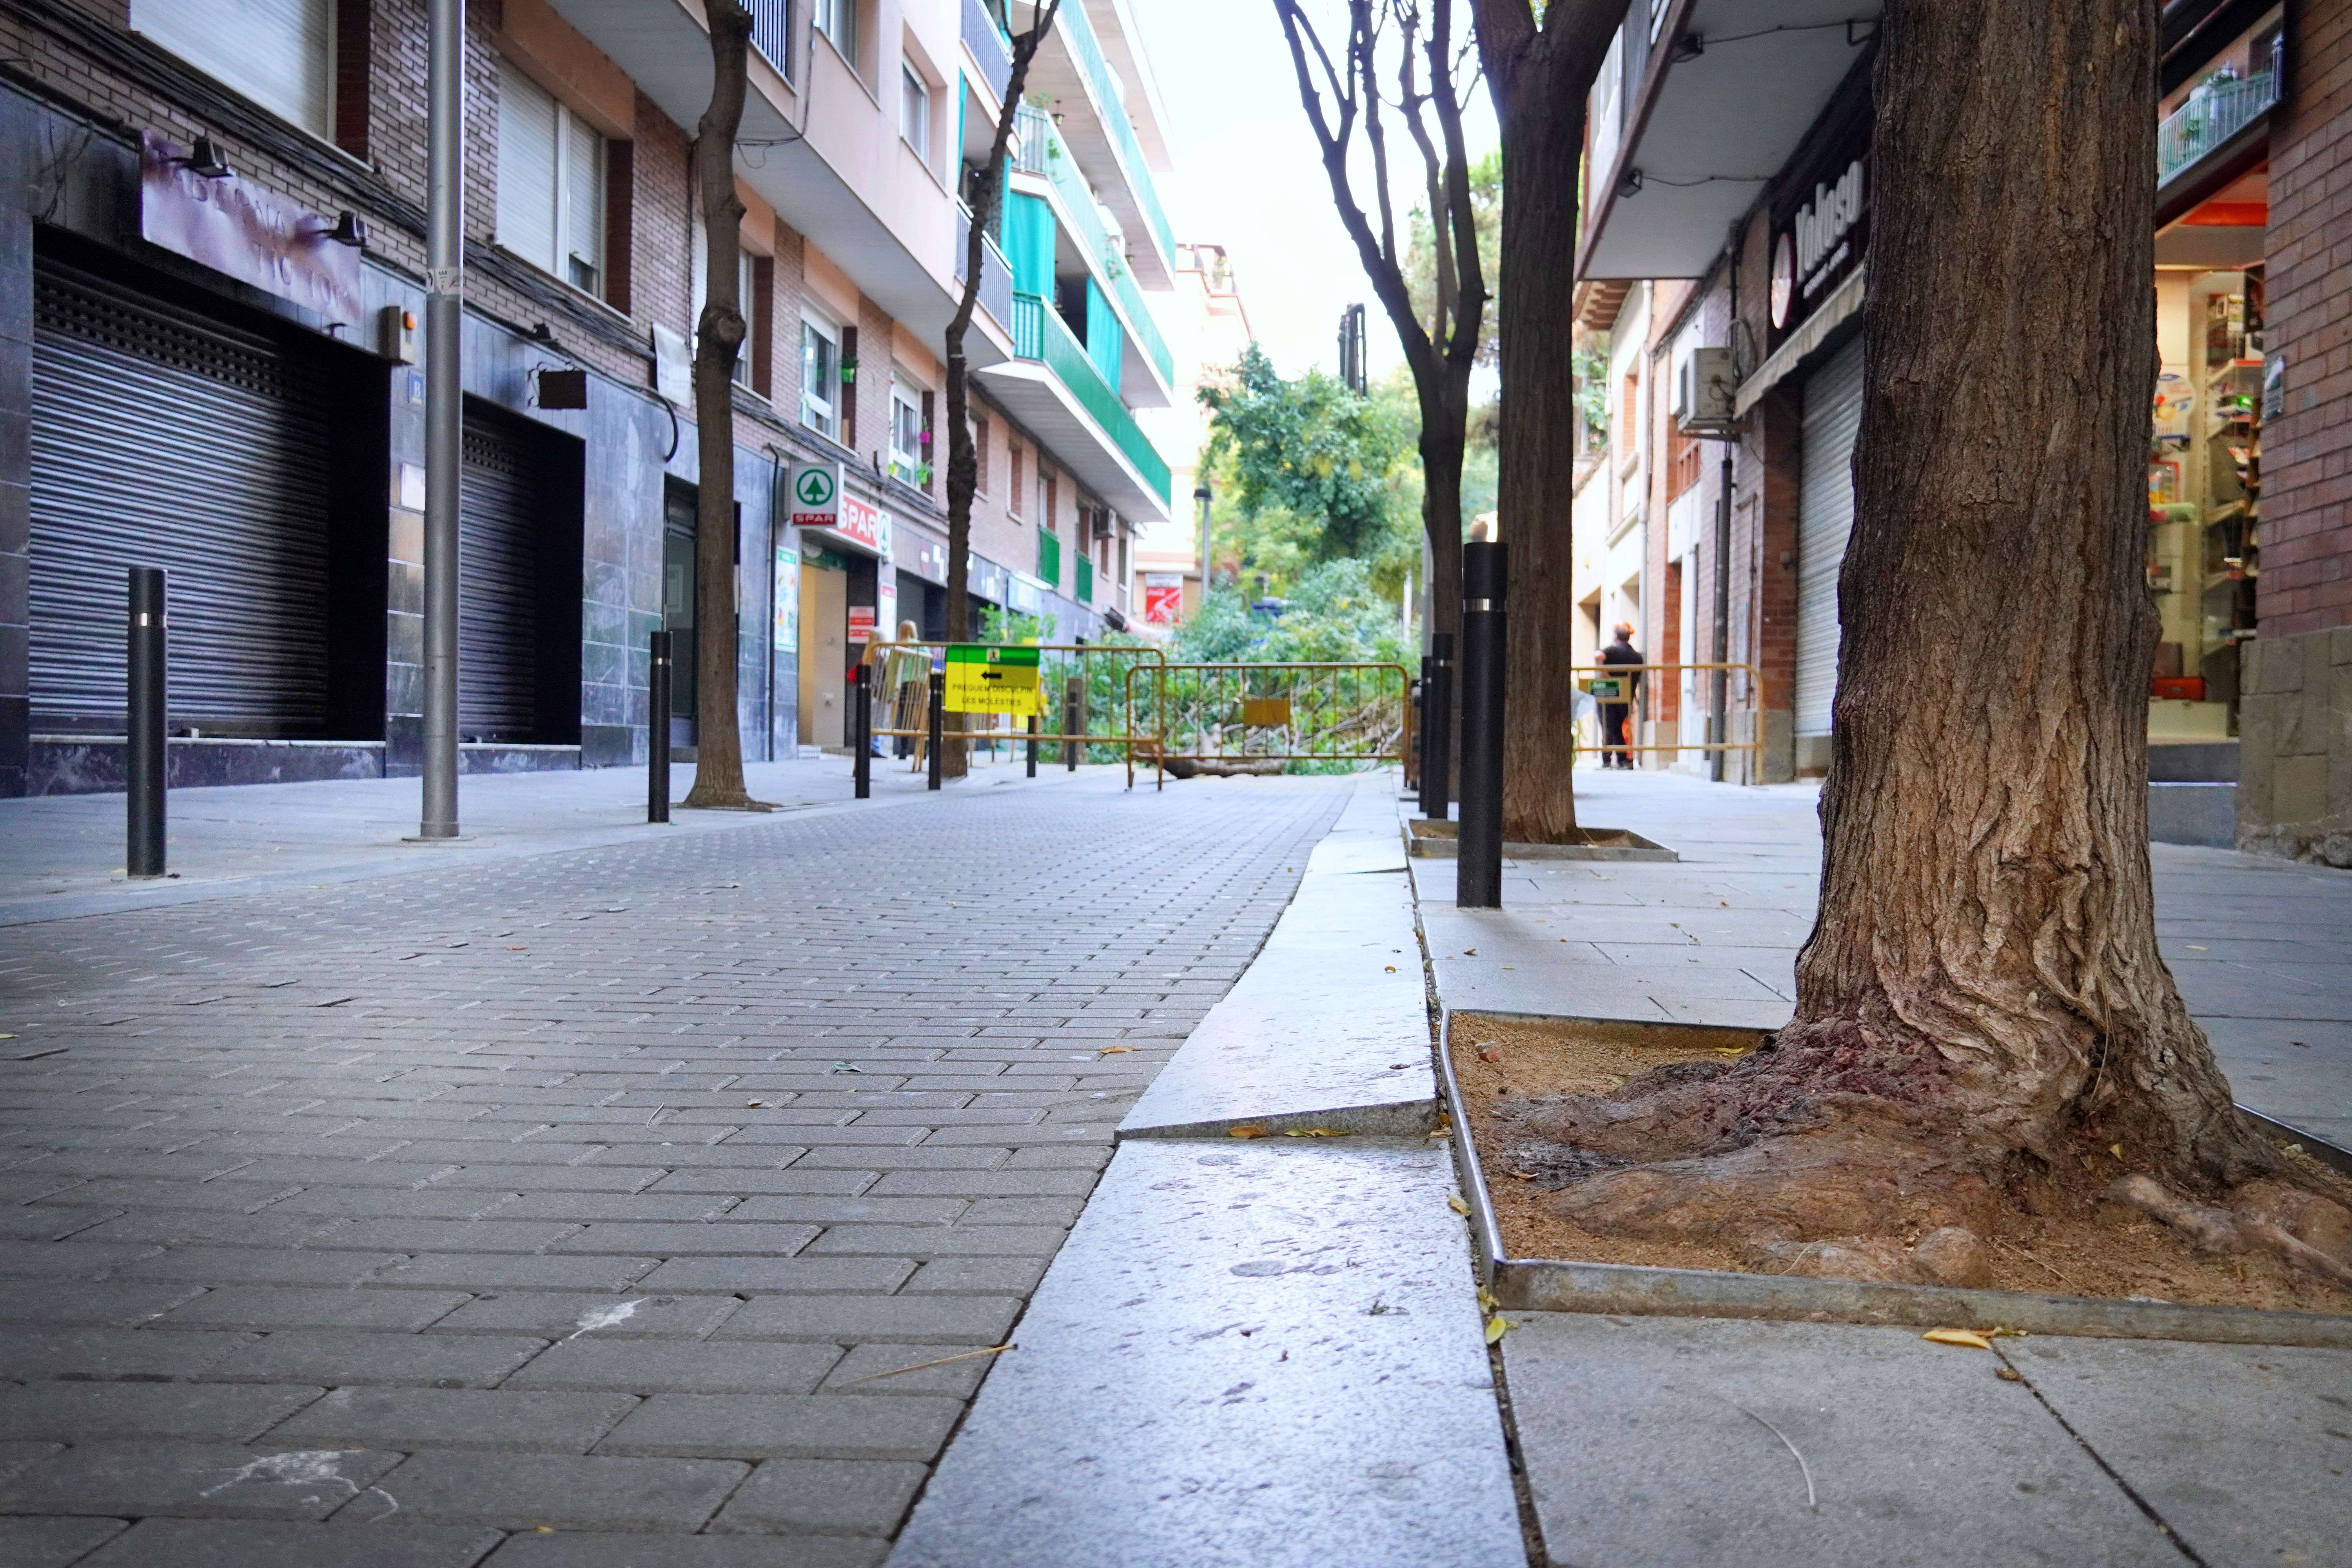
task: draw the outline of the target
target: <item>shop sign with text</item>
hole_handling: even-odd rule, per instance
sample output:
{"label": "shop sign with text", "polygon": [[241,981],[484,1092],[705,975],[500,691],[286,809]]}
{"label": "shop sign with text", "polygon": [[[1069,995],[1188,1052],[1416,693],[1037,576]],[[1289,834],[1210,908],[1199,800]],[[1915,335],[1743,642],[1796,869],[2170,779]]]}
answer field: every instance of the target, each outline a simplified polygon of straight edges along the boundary
{"label": "shop sign with text", "polygon": [[1861,264],[1868,243],[1873,195],[1867,98],[1843,116],[1839,132],[1823,138],[1822,147],[1788,174],[1774,210],[1769,260],[1768,313],[1773,347],[1806,321]]}

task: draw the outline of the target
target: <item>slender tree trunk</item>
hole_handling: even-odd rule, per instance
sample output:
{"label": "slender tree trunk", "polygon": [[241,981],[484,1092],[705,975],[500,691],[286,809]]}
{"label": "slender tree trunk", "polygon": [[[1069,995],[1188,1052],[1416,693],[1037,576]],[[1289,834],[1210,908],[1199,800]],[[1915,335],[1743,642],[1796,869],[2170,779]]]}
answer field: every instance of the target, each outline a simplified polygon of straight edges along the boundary
{"label": "slender tree trunk", "polygon": [[732,391],[734,369],[747,330],[739,298],[740,226],[745,209],[735,191],[732,154],[747,92],[747,53],[752,18],[738,0],[714,0],[707,6],[714,73],[711,99],[699,124],[692,157],[707,235],[707,294],[699,321],[693,365],[698,464],[697,541],[697,772],[685,806],[747,808],[753,805],[745,788],[738,705],[737,554]]}
{"label": "slender tree trunk", "polygon": [[[2151,1176],[2205,1194],[2292,1168],[2246,1127],[2157,949],[2147,834],[2146,686],[2158,622],[2145,586],[2145,458],[2156,355],[2152,307],[2156,8],[2151,0],[1896,0],[1885,9],[1879,61],[1864,413],[1854,465],[1857,511],[1839,584],[1843,636],[1818,923],[1798,963],[1796,1017],[1769,1048],[1710,1079],[1549,1108],[1526,1119],[1570,1142],[1656,1163],[1596,1176],[1560,1194],[1564,1213],[1601,1231],[1717,1239],[1901,1236],[1955,1223],[1983,1233],[2027,1194],[2113,1191],[2178,1225],[2184,1211]],[[2293,1242],[2253,1238],[2293,1259]]]}
{"label": "slender tree trunk", "polygon": [[[1000,107],[987,161],[979,172],[966,244],[965,270],[958,307],[944,333],[949,458],[947,468],[948,535],[946,641],[967,642],[971,634],[968,587],[971,516],[978,482],[978,458],[969,418],[970,393],[966,341],[982,285],[986,232],[995,224],[1017,112],[1035,53],[1054,24],[1062,0],[1048,0],[1034,7],[1031,26],[1014,37],[1009,77]],[[962,777],[968,771],[969,748],[960,740],[946,743],[942,772]],[[965,714],[944,714],[941,728],[960,731],[964,728]]]}
{"label": "slender tree trunk", "polygon": [[1558,843],[1579,838],[1572,784],[1574,681],[1571,517],[1579,428],[1572,343],[1574,277],[1586,98],[1626,7],[1625,0],[1551,0],[1538,23],[1527,0],[1477,0],[1477,39],[1500,124],[1503,163],[1497,334],[1501,380],[1498,455],[1498,537],[1510,547],[1510,613],[1507,624],[1503,834],[1509,842]]}

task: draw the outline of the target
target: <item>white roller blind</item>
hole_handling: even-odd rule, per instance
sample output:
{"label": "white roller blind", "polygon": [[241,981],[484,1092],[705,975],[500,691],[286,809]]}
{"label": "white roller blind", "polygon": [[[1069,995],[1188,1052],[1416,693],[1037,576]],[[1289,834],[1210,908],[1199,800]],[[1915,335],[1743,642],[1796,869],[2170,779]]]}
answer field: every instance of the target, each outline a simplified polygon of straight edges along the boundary
{"label": "white roller blind", "polygon": [[547,271],[562,275],[557,264],[557,179],[558,108],[552,97],[507,62],[501,61],[498,158],[497,237],[501,247]]}
{"label": "white roller blind", "polygon": [[331,135],[333,62],[332,14],[330,0],[131,0],[131,26],[274,113],[322,138]]}
{"label": "white roller blind", "polygon": [[562,193],[566,266],[561,272],[578,288],[601,295],[604,269],[604,137],[575,117],[563,115],[563,188]]}
{"label": "white roller blind", "polygon": [[1795,704],[1796,729],[1801,737],[1830,734],[1840,643],[1838,579],[1853,518],[1854,500],[1851,464],[1863,402],[1863,340],[1858,336],[1813,373],[1804,386],[1801,421],[1798,544],[1799,608]]}

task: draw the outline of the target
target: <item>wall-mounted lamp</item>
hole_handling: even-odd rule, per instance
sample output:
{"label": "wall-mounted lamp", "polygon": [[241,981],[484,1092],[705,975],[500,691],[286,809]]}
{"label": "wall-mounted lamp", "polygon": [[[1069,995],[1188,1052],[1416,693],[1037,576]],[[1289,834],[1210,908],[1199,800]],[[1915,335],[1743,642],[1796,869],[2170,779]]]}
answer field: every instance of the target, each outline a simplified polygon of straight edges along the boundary
{"label": "wall-mounted lamp", "polygon": [[345,210],[341,212],[336,223],[325,237],[335,243],[356,248],[366,247],[369,237],[367,225],[352,212]]}
{"label": "wall-mounted lamp", "polygon": [[1615,189],[1615,196],[1620,200],[1629,199],[1640,192],[1644,184],[1642,170],[1635,168],[1628,170],[1619,182]]}
{"label": "wall-mounted lamp", "polygon": [[215,143],[207,136],[198,135],[186,157],[173,161],[182,163],[194,174],[208,180],[228,179],[234,177],[235,171],[225,160]]}
{"label": "wall-mounted lamp", "polygon": [[1700,57],[1705,53],[1705,38],[1697,34],[1685,33],[1675,38],[1670,50],[1669,58],[1671,63],[1680,64]]}

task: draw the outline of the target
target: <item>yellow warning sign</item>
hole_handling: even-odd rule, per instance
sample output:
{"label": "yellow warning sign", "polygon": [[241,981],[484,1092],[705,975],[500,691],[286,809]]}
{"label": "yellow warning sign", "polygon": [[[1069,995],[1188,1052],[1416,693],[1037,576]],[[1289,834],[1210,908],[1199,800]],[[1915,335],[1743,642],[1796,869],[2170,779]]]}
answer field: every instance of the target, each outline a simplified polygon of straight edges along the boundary
{"label": "yellow warning sign", "polygon": [[942,710],[952,712],[1032,715],[1042,714],[1039,649],[992,645],[949,645],[945,654],[945,679],[942,694]]}

